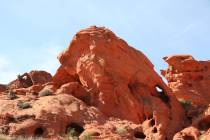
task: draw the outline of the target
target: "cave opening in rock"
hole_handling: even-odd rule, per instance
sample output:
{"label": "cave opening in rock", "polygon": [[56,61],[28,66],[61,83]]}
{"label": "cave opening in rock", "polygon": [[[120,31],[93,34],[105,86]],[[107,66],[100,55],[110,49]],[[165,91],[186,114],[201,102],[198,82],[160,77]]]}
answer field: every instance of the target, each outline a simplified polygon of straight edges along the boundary
{"label": "cave opening in rock", "polygon": [[158,131],[156,127],[154,127],[152,131],[153,133],[157,133]]}
{"label": "cave opening in rock", "polygon": [[187,135],[182,138],[185,140],[194,140],[196,139],[192,136],[187,136]]}
{"label": "cave opening in rock", "polygon": [[155,120],[153,119],[150,120],[150,125],[153,126],[155,125]]}
{"label": "cave opening in rock", "polygon": [[84,130],[84,128],[78,124],[76,123],[70,123],[66,128],[66,134],[69,133],[73,136],[80,136],[80,135]]}
{"label": "cave opening in rock", "polygon": [[168,103],[169,102],[169,98],[165,92],[163,88],[162,88],[158,85],[155,86],[156,91],[158,94],[158,96],[163,102]]}
{"label": "cave opening in rock", "polygon": [[143,132],[140,132],[138,131],[134,133],[134,137],[139,139],[143,139],[147,137],[146,136]]}
{"label": "cave opening in rock", "polygon": [[44,133],[44,129],[41,127],[39,127],[35,129],[34,134],[36,137],[39,137],[43,135]]}

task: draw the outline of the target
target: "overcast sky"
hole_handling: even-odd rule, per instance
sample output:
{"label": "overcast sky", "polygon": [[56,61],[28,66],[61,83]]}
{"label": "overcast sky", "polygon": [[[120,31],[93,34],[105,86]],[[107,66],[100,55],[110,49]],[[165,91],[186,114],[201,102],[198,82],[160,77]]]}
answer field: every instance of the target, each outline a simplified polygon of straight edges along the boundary
{"label": "overcast sky", "polygon": [[103,26],[109,28],[119,36],[128,42],[132,46],[146,54],[155,66],[155,68],[158,72],[167,66],[162,59],[164,56],[174,54],[191,54],[196,58],[202,60],[206,60],[210,59],[210,0],[102,0],[16,0],[0,0],[0,83],[7,83],[13,79],[19,74],[35,69],[40,70],[46,70],[54,74],[59,65],[56,57],[59,52],[66,48],[72,37],[78,30],[88,27],[92,25]]}

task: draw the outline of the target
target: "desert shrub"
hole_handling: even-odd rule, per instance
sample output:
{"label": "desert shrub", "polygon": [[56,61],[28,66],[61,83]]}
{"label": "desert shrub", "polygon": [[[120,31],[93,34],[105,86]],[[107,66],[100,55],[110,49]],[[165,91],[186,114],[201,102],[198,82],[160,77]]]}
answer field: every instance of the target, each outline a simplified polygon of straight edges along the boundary
{"label": "desert shrub", "polygon": [[120,135],[124,135],[127,131],[125,127],[119,127],[116,129],[116,133]]}
{"label": "desert shrub", "polygon": [[79,140],[78,133],[74,128],[70,128],[69,130],[68,128],[66,135],[64,137],[65,140]]}
{"label": "desert shrub", "polygon": [[50,90],[48,89],[44,89],[40,91],[38,95],[39,97],[48,96],[52,95],[54,93]]}
{"label": "desert shrub", "polygon": [[192,104],[192,102],[188,100],[182,100],[184,99],[180,100],[179,101],[184,109],[186,110],[184,111],[188,111]]}
{"label": "desert shrub", "polygon": [[83,135],[81,139],[82,140],[91,140],[92,139],[92,135],[88,133],[87,133]]}
{"label": "desert shrub", "polygon": [[17,106],[22,109],[32,108],[31,107],[31,105],[27,102],[19,101],[21,102],[18,102]]}
{"label": "desert shrub", "polygon": [[8,99],[13,100],[17,98],[16,92],[12,91],[8,91],[10,92],[7,94]]}

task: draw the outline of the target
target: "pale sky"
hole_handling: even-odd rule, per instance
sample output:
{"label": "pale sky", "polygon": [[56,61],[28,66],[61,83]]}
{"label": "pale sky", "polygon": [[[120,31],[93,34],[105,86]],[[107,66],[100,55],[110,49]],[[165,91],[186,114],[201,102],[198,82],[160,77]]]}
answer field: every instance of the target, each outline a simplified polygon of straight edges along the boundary
{"label": "pale sky", "polygon": [[16,78],[17,75],[34,69],[39,70],[46,70],[54,74],[60,63],[56,58],[57,54],[67,47],[74,34],[81,29],[93,25],[104,26],[110,29],[126,41],[130,45],[143,52],[153,63],[157,72],[167,67],[166,63],[162,59],[164,56],[174,54],[191,54],[196,58],[202,60],[210,60],[210,0],[102,0],[17,0],[0,0],[0,83],[7,83]]}

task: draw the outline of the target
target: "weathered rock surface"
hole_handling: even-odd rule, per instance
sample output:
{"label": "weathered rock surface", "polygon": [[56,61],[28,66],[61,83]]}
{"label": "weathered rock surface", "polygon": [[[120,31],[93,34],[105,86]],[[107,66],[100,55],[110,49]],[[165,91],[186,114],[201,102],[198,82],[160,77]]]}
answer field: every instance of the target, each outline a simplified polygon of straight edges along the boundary
{"label": "weathered rock surface", "polygon": [[168,83],[168,85],[172,90],[175,95],[178,99],[190,100],[193,104],[204,105],[208,105],[210,102],[210,61],[199,61],[195,60],[192,56],[188,55],[177,55],[173,56],[163,58],[165,59],[165,60],[169,65],[168,69],[164,71],[163,69],[162,74],[167,79]]}
{"label": "weathered rock surface", "polygon": [[[175,140],[178,139],[183,140],[187,139],[198,140],[203,139],[201,140],[206,140],[210,139],[209,133],[210,123],[209,109],[210,99],[210,61],[199,61],[195,60],[192,56],[188,55],[175,55],[173,56],[165,57],[164,59],[169,65],[167,70],[162,70],[162,75],[166,78],[168,82],[168,86],[172,89],[172,91],[177,98],[185,107],[186,112],[186,116],[190,122],[189,126],[180,132],[177,133],[174,138]],[[186,108],[187,103],[189,107]]]}
{"label": "weathered rock surface", "polygon": [[[83,126],[84,124],[94,120],[97,122],[103,121],[103,118],[96,108],[92,107],[88,107],[83,103],[79,100],[72,96],[68,94],[58,94],[60,95],[49,96],[36,98],[36,97],[32,98],[31,96],[19,96],[19,98],[15,100],[5,100],[3,96],[1,100],[0,99],[1,104],[0,111],[1,116],[0,119],[1,126],[3,126],[4,128],[0,127],[0,131],[2,131],[6,134],[14,135],[31,136],[36,136],[40,135],[44,137],[51,138],[59,136],[61,134],[65,134],[69,125],[73,123],[77,123],[79,125]],[[19,102],[29,103],[31,107],[26,109],[18,107]],[[5,127],[7,128],[5,132]]]}
{"label": "weathered rock surface", "polygon": [[[87,29],[82,30],[75,35],[72,41],[67,49],[59,55],[62,71],[59,69],[56,75],[56,79],[62,79],[66,76],[69,80],[73,78],[82,83],[80,84],[89,91],[87,95],[89,99],[89,104],[96,107],[107,117],[114,117],[129,120],[135,123],[145,123],[147,126],[144,131],[148,138],[156,137],[158,139],[165,139],[166,137],[171,138],[175,132],[182,127],[183,111],[176,99],[171,93],[169,89],[155,71],[154,72],[153,66],[149,60],[140,52],[131,47],[124,41],[116,36],[114,33],[107,29],[103,28],[92,27]],[[55,81],[54,82],[59,83],[61,80]],[[151,120],[152,124],[148,124]],[[154,133],[151,132],[155,129]]]}
{"label": "weathered rock surface", "polygon": [[32,72],[21,74],[23,75],[18,75],[17,79],[13,81],[8,84],[8,89],[11,90],[21,88],[26,88],[30,87],[34,85],[40,85],[45,84],[52,81],[52,77],[50,73],[43,71],[30,71]]}

